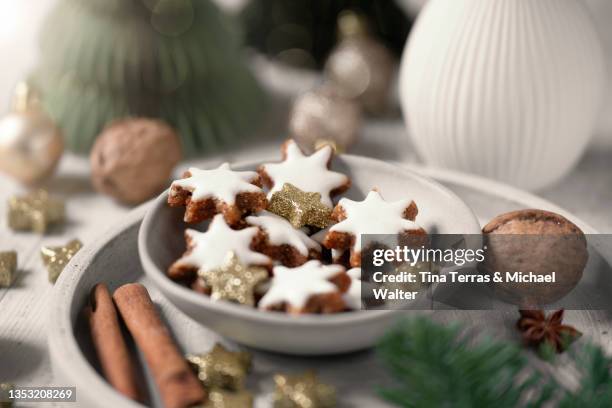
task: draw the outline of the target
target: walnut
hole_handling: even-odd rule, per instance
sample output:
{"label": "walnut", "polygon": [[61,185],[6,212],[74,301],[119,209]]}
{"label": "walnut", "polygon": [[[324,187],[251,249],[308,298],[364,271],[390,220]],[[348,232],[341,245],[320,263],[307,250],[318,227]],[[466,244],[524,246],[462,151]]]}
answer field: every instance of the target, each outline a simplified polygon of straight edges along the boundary
{"label": "walnut", "polygon": [[531,272],[535,275],[549,275],[555,271],[555,282],[550,284],[513,282],[505,281],[493,283],[494,292],[502,299],[520,306],[526,309],[530,309],[556,302],[571,292],[581,279],[588,260],[587,240],[579,227],[560,215],[546,211],[534,209],[526,209],[499,215],[492,220],[482,229],[487,247],[485,260],[480,266],[481,272],[491,275],[498,271],[502,273],[509,272]]}
{"label": "walnut", "polygon": [[179,138],[175,131],[162,121],[144,118],[131,118],[117,121],[108,126],[98,137],[91,152],[90,158],[92,174],[92,183],[97,190],[114,198],[121,203],[134,205],[141,203],[162,191],[167,185],[173,169],[182,157]]}

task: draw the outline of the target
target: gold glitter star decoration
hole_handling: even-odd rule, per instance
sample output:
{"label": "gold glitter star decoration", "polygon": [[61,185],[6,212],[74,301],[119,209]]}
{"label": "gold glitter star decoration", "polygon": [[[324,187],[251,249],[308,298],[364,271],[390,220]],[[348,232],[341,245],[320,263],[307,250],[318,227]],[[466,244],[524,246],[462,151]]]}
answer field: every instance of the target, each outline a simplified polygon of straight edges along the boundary
{"label": "gold glitter star decoration", "polygon": [[14,251],[8,251],[4,252],[0,252],[0,287],[9,287],[13,281],[17,266],[17,253]]}
{"label": "gold glitter star decoration", "polygon": [[253,405],[253,396],[249,391],[243,390],[231,392],[220,390],[214,390],[209,393],[208,402],[202,408],[251,408]]}
{"label": "gold glitter star decoration", "polygon": [[331,224],[331,217],[332,209],[321,203],[321,194],[313,192],[305,192],[289,183],[285,183],[280,191],[275,192],[272,196],[268,205],[268,210],[287,219],[295,228],[301,228],[306,225],[314,226],[320,228],[325,228]]}
{"label": "gold glitter star decoration", "polygon": [[319,382],[315,373],[310,371],[300,375],[286,375],[278,374],[274,376],[275,386],[273,408],[332,408],[336,406],[336,395],[334,387]]}
{"label": "gold glitter star decoration", "polygon": [[226,300],[249,306],[254,306],[255,302],[254,290],[256,286],[264,281],[268,278],[268,273],[266,269],[261,267],[246,266],[241,263],[235,253],[232,251],[228,253],[225,264],[219,268],[208,270],[200,270],[198,273],[205,283],[211,290],[211,298],[214,300]]}
{"label": "gold glitter star decoration", "polygon": [[14,389],[13,385],[9,383],[0,383],[0,408],[11,408],[13,407],[13,403],[9,400],[9,391]]}
{"label": "gold glitter star decoration", "polygon": [[47,266],[49,282],[55,283],[62,271],[72,258],[81,248],[82,244],[77,238],[69,242],[64,246],[51,247],[47,246],[43,246],[41,249],[41,255],[44,265]]}
{"label": "gold glitter star decoration", "polygon": [[234,391],[238,391],[243,389],[246,376],[251,367],[252,359],[250,354],[246,352],[233,352],[228,350],[220,344],[216,344],[209,353],[197,355],[187,355],[186,358],[196,371],[199,379],[206,389],[222,389]]}
{"label": "gold glitter star decoration", "polygon": [[65,207],[63,202],[57,199],[51,198],[47,192],[43,190],[39,190],[28,195],[11,197],[8,202],[8,224],[10,228],[16,231],[32,231],[37,233],[44,234],[48,229],[50,225],[60,223],[64,220],[65,214]]}

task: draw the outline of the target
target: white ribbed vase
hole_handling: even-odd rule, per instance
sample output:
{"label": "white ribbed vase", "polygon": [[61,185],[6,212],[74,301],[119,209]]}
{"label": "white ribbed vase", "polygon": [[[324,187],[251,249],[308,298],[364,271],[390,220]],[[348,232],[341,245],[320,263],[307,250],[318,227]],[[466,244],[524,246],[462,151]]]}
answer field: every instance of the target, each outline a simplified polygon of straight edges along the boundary
{"label": "white ribbed vase", "polygon": [[536,189],[555,182],[570,170],[581,156],[590,138],[601,103],[605,82],[605,69],[601,46],[587,10],[581,0],[430,0],[420,14],[405,49],[400,76],[400,97],[408,130],[420,155],[430,164],[474,173],[504,181],[529,189]]}

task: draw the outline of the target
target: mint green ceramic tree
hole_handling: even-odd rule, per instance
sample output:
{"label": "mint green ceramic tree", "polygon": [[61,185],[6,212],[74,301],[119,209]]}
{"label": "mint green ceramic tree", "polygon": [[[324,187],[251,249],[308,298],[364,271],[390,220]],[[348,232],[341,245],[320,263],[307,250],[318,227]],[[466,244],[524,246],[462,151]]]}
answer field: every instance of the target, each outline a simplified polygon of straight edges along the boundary
{"label": "mint green ceramic tree", "polygon": [[209,0],[60,0],[48,17],[42,31],[40,64],[34,74],[34,81],[40,89],[45,107],[62,128],[69,148],[76,152],[87,153],[101,129],[114,119],[129,116],[160,117],[179,131],[186,154],[191,156],[232,144],[251,132],[264,107],[262,92],[246,65],[242,55],[241,38],[231,18],[225,15]]}

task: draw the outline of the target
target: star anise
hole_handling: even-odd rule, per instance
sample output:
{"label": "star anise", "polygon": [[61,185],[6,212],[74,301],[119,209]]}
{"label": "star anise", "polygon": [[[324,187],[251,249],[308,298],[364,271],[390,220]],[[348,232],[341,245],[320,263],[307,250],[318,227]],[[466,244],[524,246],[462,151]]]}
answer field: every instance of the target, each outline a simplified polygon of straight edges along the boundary
{"label": "star anise", "polygon": [[517,327],[522,333],[523,338],[526,344],[531,346],[538,347],[546,344],[551,347],[558,353],[560,353],[567,349],[572,343],[583,334],[570,325],[562,324],[564,310],[562,309],[551,313],[547,317],[543,310],[519,310],[521,316],[517,323]]}

